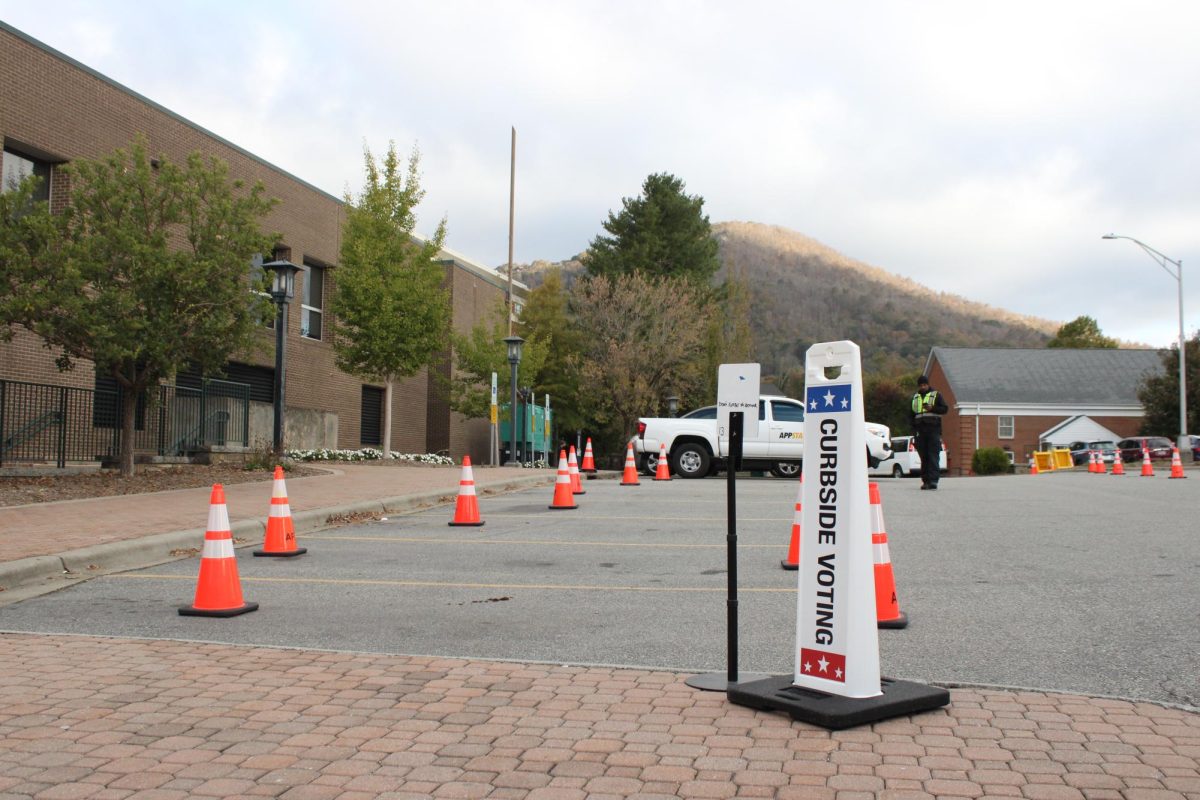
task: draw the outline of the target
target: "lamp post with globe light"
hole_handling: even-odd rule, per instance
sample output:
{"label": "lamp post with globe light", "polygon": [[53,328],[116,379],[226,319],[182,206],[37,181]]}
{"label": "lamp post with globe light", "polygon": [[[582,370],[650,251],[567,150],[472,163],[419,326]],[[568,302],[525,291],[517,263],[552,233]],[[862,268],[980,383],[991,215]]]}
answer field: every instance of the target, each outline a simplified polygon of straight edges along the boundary
{"label": "lamp post with globe light", "polygon": [[504,466],[520,466],[517,456],[517,391],[518,368],[521,358],[521,347],[525,340],[518,336],[513,335],[503,339],[507,347],[507,355],[511,371],[510,434],[510,454]]}
{"label": "lamp post with globe light", "polygon": [[275,322],[276,336],[276,351],[274,385],[273,449],[277,458],[283,457],[284,439],[285,375],[285,350],[287,319],[287,305],[294,296],[295,275],[301,268],[283,258],[262,265],[264,270],[270,270],[273,274],[270,294],[277,306],[277,314]]}

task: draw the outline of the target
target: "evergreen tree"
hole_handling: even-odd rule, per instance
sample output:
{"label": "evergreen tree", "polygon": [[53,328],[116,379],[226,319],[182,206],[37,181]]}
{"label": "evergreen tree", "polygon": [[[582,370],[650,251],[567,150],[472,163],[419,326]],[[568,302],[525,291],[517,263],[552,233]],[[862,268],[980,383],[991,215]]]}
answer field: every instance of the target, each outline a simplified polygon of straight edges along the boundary
{"label": "evergreen tree", "polygon": [[0,194],[0,289],[0,326],[23,325],[61,353],[57,360],[60,370],[69,370],[80,358],[93,361],[97,375],[114,377],[121,390],[121,475],[133,475],[135,410],[149,389],[187,365],[196,365],[204,372],[219,372],[231,354],[249,349],[270,306],[252,290],[251,261],[254,254],[269,251],[273,238],[260,232],[259,223],[273,205],[259,183],[244,192],[241,181],[230,181],[226,164],[193,152],[181,166],[161,156],[152,164],[144,137],[138,137],[129,147],[97,160],[80,160],[65,166],[72,185],[67,210],[51,215],[46,203],[29,203],[32,177],[14,192]]}
{"label": "evergreen tree", "polygon": [[[1167,435],[1172,437],[1179,432],[1179,353],[1178,344],[1161,352],[1164,369],[1162,373],[1147,377],[1139,388],[1138,397],[1146,411],[1141,424],[1142,435]],[[1200,331],[1185,341],[1186,388],[1188,405],[1187,426],[1189,433],[1200,433]]]}
{"label": "evergreen tree", "polygon": [[415,209],[424,195],[419,179],[419,157],[415,148],[404,170],[392,142],[381,164],[364,147],[365,185],[357,199],[346,196],[346,220],[333,297],[331,302],[333,338],[339,368],[368,380],[378,380],[384,383],[383,451],[391,453],[392,396],[395,380],[412,375],[436,360],[448,342],[450,316],[449,297],[444,285],[444,268],[437,260],[446,232],[446,219],[441,220],[433,237],[420,243],[415,237]]}
{"label": "evergreen tree", "polygon": [[685,195],[683,182],[671,174],[651,174],[644,182],[641,197],[623,199],[623,210],[618,214],[610,213],[603,226],[609,235],[599,235],[591,243],[586,263],[589,274],[596,276],[615,276],[639,271],[650,277],[681,277],[699,286],[707,286],[719,267],[718,246],[712,235],[709,219],[703,212],[703,197]]}

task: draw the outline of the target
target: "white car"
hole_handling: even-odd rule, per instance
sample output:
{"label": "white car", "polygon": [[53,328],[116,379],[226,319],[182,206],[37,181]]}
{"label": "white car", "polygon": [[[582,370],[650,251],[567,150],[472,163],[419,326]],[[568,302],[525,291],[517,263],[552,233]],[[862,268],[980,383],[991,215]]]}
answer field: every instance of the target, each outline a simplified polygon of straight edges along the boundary
{"label": "white car", "polygon": [[[900,436],[891,438],[892,459],[869,469],[870,476],[890,476],[898,478],[908,476],[919,477],[921,470],[921,459],[916,449],[914,436]],[[943,440],[939,460],[939,471],[944,474],[947,469],[947,450]]]}

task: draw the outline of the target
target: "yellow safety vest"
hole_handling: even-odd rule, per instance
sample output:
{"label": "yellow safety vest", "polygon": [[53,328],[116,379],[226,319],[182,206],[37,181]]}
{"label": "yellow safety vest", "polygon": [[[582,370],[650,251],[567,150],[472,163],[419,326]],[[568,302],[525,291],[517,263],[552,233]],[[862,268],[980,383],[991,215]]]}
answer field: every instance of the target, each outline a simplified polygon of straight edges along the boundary
{"label": "yellow safety vest", "polygon": [[936,417],[937,415],[930,412],[936,402],[937,394],[937,390],[932,390],[924,395],[919,393],[914,394],[912,401],[912,411],[918,418],[927,417]]}

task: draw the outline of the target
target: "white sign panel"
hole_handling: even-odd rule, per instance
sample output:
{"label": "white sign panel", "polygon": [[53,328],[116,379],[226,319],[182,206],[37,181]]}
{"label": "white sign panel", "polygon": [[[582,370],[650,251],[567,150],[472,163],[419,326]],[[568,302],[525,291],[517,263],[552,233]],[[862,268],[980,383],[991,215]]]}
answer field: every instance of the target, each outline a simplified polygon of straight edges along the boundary
{"label": "white sign panel", "polygon": [[718,375],[717,406],[718,410],[718,435],[720,440],[724,441],[729,439],[729,414],[734,411],[744,412],[743,437],[757,436],[759,415],[758,411],[760,387],[760,365],[756,363],[748,364],[719,364]]}
{"label": "white sign panel", "polygon": [[858,699],[881,695],[870,519],[860,349],[851,341],[815,344],[806,353],[805,420],[805,478],[802,488],[802,510],[794,685]]}
{"label": "white sign panel", "polygon": [[491,388],[490,403],[493,407],[497,405],[497,373],[493,372],[491,375]]}

